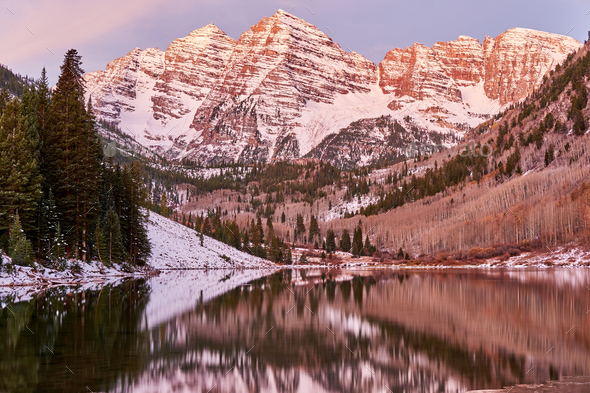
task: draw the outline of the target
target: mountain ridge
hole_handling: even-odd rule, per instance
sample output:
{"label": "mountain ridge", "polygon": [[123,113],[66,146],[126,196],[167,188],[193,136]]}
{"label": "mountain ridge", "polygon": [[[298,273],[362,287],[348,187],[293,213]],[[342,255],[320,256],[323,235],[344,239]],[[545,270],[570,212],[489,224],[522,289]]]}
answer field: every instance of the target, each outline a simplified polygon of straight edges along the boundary
{"label": "mountain ridge", "polygon": [[[581,44],[572,38],[520,28],[511,29],[495,38],[486,37],[483,44],[471,37],[461,36],[455,41],[439,42],[430,49],[419,43],[405,49],[391,49],[378,66],[357,52],[347,52],[317,27],[280,9],[275,15],[262,19],[234,40],[213,24],[194,30],[187,36],[173,41],[164,52],[153,47],[142,51],[136,48],[127,55],[108,64],[106,70],[87,73],[85,78],[98,118],[114,123],[144,146],[173,160],[187,158],[202,164],[224,161],[250,162],[300,158],[309,153],[330,135],[335,135],[354,121],[391,115],[404,127],[417,127],[423,135],[433,131],[444,140],[456,139],[503,108],[522,99],[541,83],[543,76]],[[403,121],[409,115],[412,121]]]}

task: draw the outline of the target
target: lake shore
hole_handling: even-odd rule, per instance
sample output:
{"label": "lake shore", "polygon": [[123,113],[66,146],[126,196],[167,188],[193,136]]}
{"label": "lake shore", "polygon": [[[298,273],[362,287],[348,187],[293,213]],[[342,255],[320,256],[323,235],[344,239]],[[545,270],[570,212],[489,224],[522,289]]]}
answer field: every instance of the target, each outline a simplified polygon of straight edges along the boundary
{"label": "lake shore", "polygon": [[[364,268],[387,269],[466,269],[531,268],[548,269],[556,267],[575,268],[590,267],[590,251],[582,247],[559,247],[551,252],[535,251],[526,252],[509,258],[499,257],[485,259],[471,258],[463,260],[442,259],[432,256],[420,259],[404,260],[390,260],[372,257],[353,258],[349,253],[335,252],[333,259],[320,259],[319,254],[320,250],[311,251],[297,248],[293,254],[298,257],[304,252],[308,254],[307,263],[296,262],[292,265],[273,265],[277,268],[294,268],[298,269],[321,268]],[[151,264],[140,267],[132,267],[126,264],[114,264],[108,267],[97,261],[87,262],[71,260],[65,261],[59,269],[48,268],[36,263],[32,267],[12,265],[9,258],[3,255],[3,269],[0,278],[0,287],[4,293],[7,288],[24,287],[32,287],[41,288],[59,285],[83,285],[91,283],[100,283],[127,278],[147,277],[158,275],[160,271],[171,270],[244,270],[269,269],[273,264],[269,262],[263,266],[220,266],[184,265],[177,267],[170,267],[160,264],[155,267]]]}
{"label": "lake shore", "polygon": [[557,247],[550,249],[542,249],[525,251],[513,256],[505,255],[487,258],[466,255],[460,259],[455,259],[453,255],[444,253],[422,256],[408,260],[399,260],[388,258],[388,254],[377,253],[373,256],[354,257],[349,253],[338,251],[334,253],[331,259],[327,258],[323,259],[320,257],[322,250],[308,250],[301,248],[293,250],[293,259],[298,262],[302,254],[306,254],[307,263],[295,262],[291,267],[300,268],[327,266],[350,267],[367,267],[405,269],[436,269],[459,268],[541,268],[564,267],[590,267],[590,246],[570,245]]}
{"label": "lake shore", "polygon": [[582,393],[590,391],[590,377],[565,377],[557,381],[549,381],[543,384],[526,384],[510,386],[503,389],[495,389],[473,390],[465,393],[505,393],[509,392],[514,393],[576,393]]}

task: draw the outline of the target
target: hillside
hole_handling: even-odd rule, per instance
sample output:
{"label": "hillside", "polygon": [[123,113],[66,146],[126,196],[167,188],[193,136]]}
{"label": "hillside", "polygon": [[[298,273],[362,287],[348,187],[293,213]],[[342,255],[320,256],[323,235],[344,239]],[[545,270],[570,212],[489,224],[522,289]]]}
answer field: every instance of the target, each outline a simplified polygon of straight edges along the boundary
{"label": "hillside", "polygon": [[7,67],[1,64],[0,65],[0,90],[4,89],[10,94],[16,96],[21,96],[26,86],[35,83],[33,79],[26,76],[22,76],[13,72]]}
{"label": "hillside", "polygon": [[[587,103],[590,69],[590,58],[587,44],[559,65],[528,98],[507,108],[492,119],[471,130],[457,148],[450,149],[418,142],[392,118],[364,119],[352,124],[329,144],[324,144],[313,152],[317,161],[282,163],[250,167],[248,174],[226,183],[224,175],[244,173],[242,167],[217,168],[221,176],[208,179],[185,180],[172,191],[179,217],[197,216],[213,206],[242,228],[248,228],[258,216],[273,224],[273,234],[302,246],[322,246],[330,229],[334,232],[338,248],[345,228],[351,236],[360,223],[364,242],[367,234],[371,245],[388,257],[395,257],[401,247],[412,259],[424,254],[450,265],[468,260],[478,264],[491,257],[507,259],[520,254],[546,252],[549,256],[534,257],[555,263],[570,262],[588,254],[582,248],[590,238],[590,158],[589,109]],[[350,168],[372,154],[383,159],[373,168],[341,170],[337,167]],[[400,138],[405,149],[389,149],[387,138]],[[371,132],[379,134],[384,142],[380,144],[368,141]],[[319,221],[319,234],[311,233],[312,220]],[[322,157],[330,157],[339,167],[321,162]],[[393,166],[386,163],[402,160]],[[571,251],[580,245],[583,250]]]}
{"label": "hillside", "polygon": [[344,161],[367,165],[379,162],[384,153],[379,149],[357,161],[356,154],[346,158],[346,152],[324,154],[316,150],[336,139],[355,144],[348,131],[360,120],[392,117],[404,131],[392,133],[368,129],[357,150],[386,142],[387,158],[401,148],[407,134],[417,142],[453,145],[471,128],[525,97],[542,83],[542,78],[582,44],[569,37],[518,28],[508,30],[495,38],[487,37],[482,45],[477,39],[461,36],[455,41],[440,42],[429,48],[417,43],[407,49],[392,49],[378,66],[356,52],[347,52],[317,27],[280,9],[275,15],[264,18],[234,41],[214,25],[208,25],[172,42],[165,51],[156,48],[134,49],[125,56],[110,62],[104,71],[93,71],[84,76],[87,86],[86,97],[92,97],[97,118],[114,125],[146,149],[175,161],[186,159],[202,165],[236,162],[247,163],[320,157],[336,164]]}
{"label": "hillside", "polygon": [[242,269],[250,269],[271,268],[275,265],[268,261],[237,250],[230,246],[206,236],[204,237],[203,246],[200,245],[198,232],[155,213],[149,212],[148,237],[152,247],[152,254],[147,263],[157,269],[221,269],[225,268]]}
{"label": "hillside", "polygon": [[[480,256],[509,254],[511,250],[493,245],[508,244],[525,244],[552,253],[555,246],[568,243],[585,244],[590,237],[589,223],[590,219],[590,136],[588,132],[589,109],[587,103],[590,69],[589,47],[586,45],[570,57],[544,80],[544,84],[521,103],[471,131],[459,149],[435,153],[427,146],[422,146],[422,155],[415,157],[411,176],[402,180],[405,197],[415,202],[396,207],[386,193],[374,205],[365,207],[370,217],[363,221],[363,227],[374,228],[377,243],[390,247],[399,245],[414,251],[414,255],[451,252],[441,258],[467,258],[470,254]],[[336,227],[351,226],[351,220],[329,223]],[[400,164],[385,172],[401,173],[403,168]],[[489,148],[488,157],[481,157],[481,151]]]}
{"label": "hillside", "polygon": [[[99,261],[86,262],[71,260],[66,261],[63,268],[49,268],[36,263],[32,266],[14,266],[11,260],[0,252],[0,270],[2,274],[0,281],[0,296],[11,295],[28,299],[40,286],[68,284],[84,285],[88,287],[116,282],[124,277],[148,275],[154,273],[154,269],[215,269],[223,273],[223,269],[272,269],[277,266],[266,260],[245,253],[206,236],[201,247],[197,232],[150,211],[147,228],[153,254],[148,261],[148,265],[140,268],[116,264],[106,267]],[[199,282],[198,287],[206,290],[208,298],[223,292],[222,288],[226,288],[234,286],[254,278],[258,278],[262,274],[242,274],[233,279],[233,274],[213,273],[218,280],[214,282]],[[12,286],[23,286],[24,288],[14,291]],[[228,280],[230,280],[220,286],[219,282]],[[167,282],[168,278],[157,280]]]}

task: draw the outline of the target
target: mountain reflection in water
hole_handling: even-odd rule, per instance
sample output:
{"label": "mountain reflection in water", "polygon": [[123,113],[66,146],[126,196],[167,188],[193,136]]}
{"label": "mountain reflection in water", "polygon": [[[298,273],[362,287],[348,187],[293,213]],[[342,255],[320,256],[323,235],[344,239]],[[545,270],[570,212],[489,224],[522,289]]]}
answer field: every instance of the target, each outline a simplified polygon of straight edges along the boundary
{"label": "mountain reflection in water", "polygon": [[[211,298],[198,289],[197,282],[231,282],[234,272],[218,280],[220,273],[188,271],[167,273],[148,281],[136,280],[112,287],[71,293],[66,288],[50,290],[28,302],[4,304],[0,315],[0,391],[126,391],[157,392],[174,391],[209,392],[459,392],[479,388],[497,388],[518,383],[537,383],[567,375],[590,375],[590,333],[586,314],[590,299],[590,271],[569,270],[421,271],[311,269],[307,270],[284,270],[239,286]],[[157,316],[156,310],[177,310],[174,315]],[[177,289],[167,291],[169,282]]]}

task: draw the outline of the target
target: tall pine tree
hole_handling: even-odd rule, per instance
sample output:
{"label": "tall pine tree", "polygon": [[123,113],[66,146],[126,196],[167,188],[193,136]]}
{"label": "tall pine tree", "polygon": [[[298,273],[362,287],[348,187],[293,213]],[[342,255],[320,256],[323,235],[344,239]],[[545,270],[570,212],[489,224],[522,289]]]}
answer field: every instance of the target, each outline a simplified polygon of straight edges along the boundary
{"label": "tall pine tree", "polygon": [[105,255],[103,258],[103,262],[107,261],[111,263],[119,263],[126,260],[125,249],[122,243],[120,224],[119,218],[113,207],[107,212],[102,230],[103,230],[104,242],[106,244],[105,251]]}
{"label": "tall pine tree", "polygon": [[24,231],[29,231],[35,228],[35,214],[41,191],[41,178],[39,174],[37,157],[38,141],[34,120],[24,113],[21,102],[17,98],[13,98],[7,104],[0,119],[0,233],[5,233],[18,211]]}
{"label": "tall pine tree", "polygon": [[43,136],[42,173],[48,184],[52,187],[69,250],[72,257],[85,259],[88,254],[88,233],[98,215],[97,193],[100,176],[101,149],[93,115],[86,110],[84,95],[83,73],[81,59],[76,50],[72,49],[66,53],[59,78],[51,100],[46,124],[49,128]]}
{"label": "tall pine tree", "polygon": [[345,252],[349,252],[351,248],[351,241],[349,233],[347,229],[344,229],[341,239],[340,244],[340,248]]}

